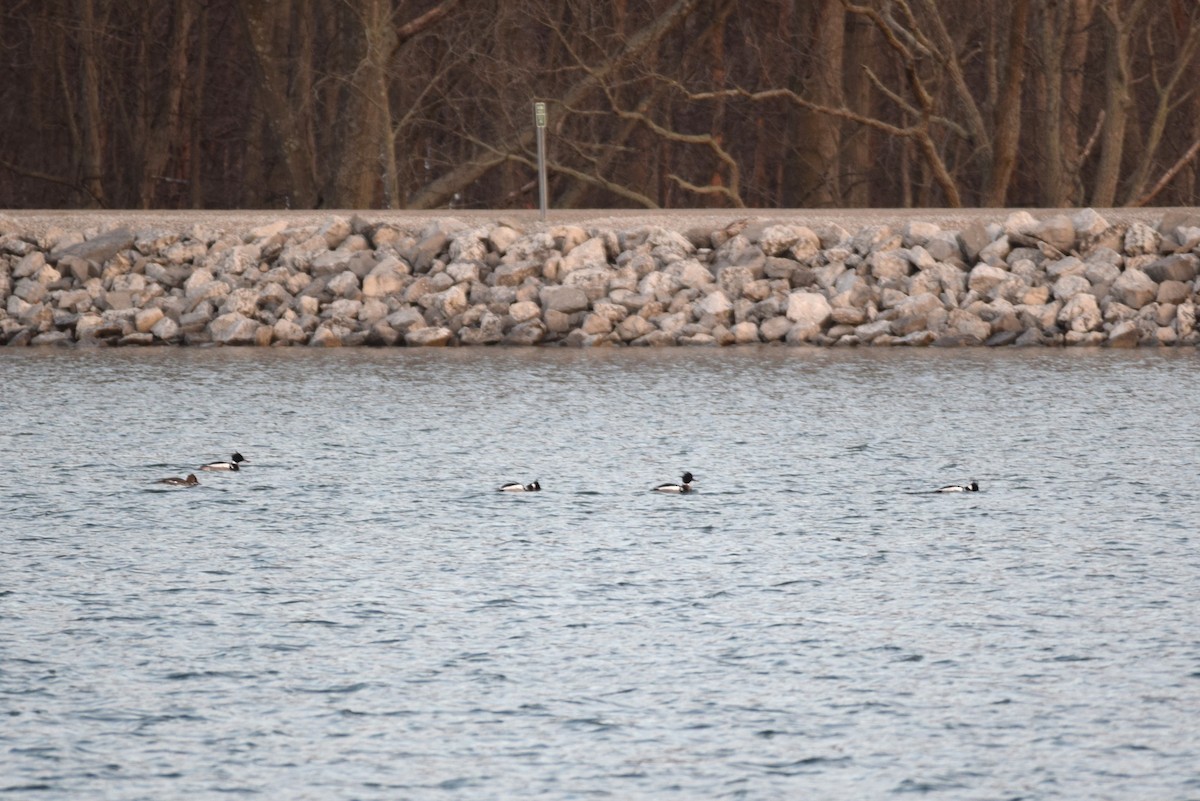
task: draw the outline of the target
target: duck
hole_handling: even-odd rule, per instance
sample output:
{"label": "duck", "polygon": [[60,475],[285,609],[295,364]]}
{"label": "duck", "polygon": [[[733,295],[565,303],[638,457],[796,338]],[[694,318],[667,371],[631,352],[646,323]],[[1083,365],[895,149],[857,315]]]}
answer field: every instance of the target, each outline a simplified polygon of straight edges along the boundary
{"label": "duck", "polygon": [[682,484],[666,483],[655,486],[654,490],[659,492],[676,493],[688,493],[694,490],[692,485],[695,480],[692,472],[684,472],[682,476]]}
{"label": "duck", "polygon": [[968,484],[956,484],[946,485],[934,491],[938,492],[975,492],[980,490],[977,481],[973,480]]}
{"label": "duck", "polygon": [[184,478],[170,477],[159,480],[155,483],[159,483],[171,486],[190,487],[198,485],[199,481],[194,474],[190,473]]}
{"label": "duck", "polygon": [[522,484],[518,482],[508,482],[499,486],[498,491],[505,492],[534,492],[542,490],[538,479],[530,484]]}
{"label": "duck", "polygon": [[234,451],[229,462],[213,462],[201,466],[200,470],[209,472],[238,471],[241,463],[250,463],[239,453]]}

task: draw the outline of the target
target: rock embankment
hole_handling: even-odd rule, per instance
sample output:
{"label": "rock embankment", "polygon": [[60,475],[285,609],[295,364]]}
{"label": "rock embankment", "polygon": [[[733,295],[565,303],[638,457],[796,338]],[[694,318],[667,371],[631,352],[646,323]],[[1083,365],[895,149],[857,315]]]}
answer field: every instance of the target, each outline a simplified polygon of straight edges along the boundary
{"label": "rock embankment", "polygon": [[620,229],[564,225],[528,229],[502,220],[478,227],[447,216],[414,231],[356,216],[291,229],[284,220],[240,235],[205,229],[76,231],[56,230],[27,235],[17,221],[0,215],[0,345],[222,345],[397,346],[478,345],[725,345],[759,343],[889,346],[1042,345],[1195,345],[1200,339],[1195,323],[1200,267],[1200,213],[1171,212],[1155,226],[1140,222],[1112,224],[1094,210],[1034,217],[1027,212],[1010,213],[1003,221],[946,231],[932,223],[872,226],[851,232],[833,223],[810,227],[781,221],[743,220],[717,230],[642,226]]}

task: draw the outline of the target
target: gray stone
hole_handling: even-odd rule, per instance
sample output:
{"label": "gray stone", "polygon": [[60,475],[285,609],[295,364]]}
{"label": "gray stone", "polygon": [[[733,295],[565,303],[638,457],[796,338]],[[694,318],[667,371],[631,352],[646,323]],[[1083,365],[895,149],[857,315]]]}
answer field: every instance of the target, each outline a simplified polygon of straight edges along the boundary
{"label": "gray stone", "polygon": [[173,243],[165,252],[163,256],[167,263],[172,265],[199,264],[208,253],[208,247],[204,242],[188,239]]}
{"label": "gray stone", "polygon": [[569,313],[587,311],[588,305],[588,296],[582,289],[575,287],[542,287],[540,295],[542,308],[552,311]]}
{"label": "gray stone", "polygon": [[510,246],[521,237],[521,233],[517,230],[506,225],[497,225],[488,233],[488,241],[492,249],[499,254],[504,255]]}
{"label": "gray stone", "polygon": [[33,276],[47,264],[44,255],[41,251],[35,251],[20,259],[12,270],[12,278],[17,279],[28,278]]}
{"label": "gray stone", "polygon": [[972,313],[962,309],[952,309],[949,313],[946,325],[948,331],[964,338],[964,344],[981,344],[992,334],[991,325]]}
{"label": "gray stone", "polygon": [[1039,329],[1031,327],[1018,336],[1016,340],[1012,343],[1014,347],[1029,347],[1041,345],[1045,343],[1045,337]]}
{"label": "gray stone", "polygon": [[1135,321],[1129,320],[1116,324],[1109,333],[1107,343],[1110,347],[1119,348],[1129,348],[1136,347],[1141,337],[1139,329]]}
{"label": "gray stone", "polygon": [[164,316],[157,321],[149,330],[152,335],[158,339],[165,342],[174,342],[181,336],[181,330],[179,324],[169,317]]}
{"label": "gray stone", "polygon": [[791,328],[793,323],[785,317],[780,316],[764,320],[759,324],[759,334],[761,339],[766,342],[778,341],[783,339]]}
{"label": "gray stone", "polygon": [[426,324],[423,316],[419,310],[410,306],[405,306],[390,314],[386,319],[387,324],[401,333],[406,333],[412,329],[425,327]]}
{"label": "gray stone", "polygon": [[349,220],[339,216],[334,216],[327,221],[317,230],[317,235],[324,239],[328,248],[333,249],[339,247],[351,234],[353,229]]}
{"label": "gray stone", "polygon": [[998,331],[990,336],[983,344],[988,347],[1001,347],[1014,344],[1020,336],[1022,332],[1014,331]]}
{"label": "gray stone", "polygon": [[208,326],[209,336],[213,342],[226,345],[251,345],[255,344],[258,326],[257,322],[237,313],[229,313],[216,318]]}
{"label": "gray stone", "polygon": [[490,273],[488,280],[488,284],[498,286],[518,286],[528,279],[537,277],[542,274],[541,263],[530,260],[503,263]]}
{"label": "gray stone", "polygon": [[559,275],[568,274],[580,269],[598,267],[608,267],[607,253],[604,241],[601,237],[593,237],[572,248],[563,257]]}
{"label": "gray stone", "polygon": [[1139,309],[1155,300],[1158,290],[1156,283],[1145,273],[1136,269],[1126,269],[1113,283],[1111,287],[1111,294],[1120,302],[1134,309]]}
{"label": "gray stone", "polygon": [[74,343],[71,334],[65,331],[51,330],[34,335],[28,343],[31,346],[68,346]]}
{"label": "gray stone", "polygon": [[132,248],[135,241],[135,234],[127,228],[118,228],[81,242],[52,250],[50,254],[50,261],[55,262],[66,256],[72,256],[93,262],[99,265],[104,263],[121,251]]}
{"label": "gray stone", "polygon": [[36,304],[47,298],[48,291],[45,285],[32,278],[22,278],[16,282],[16,284],[12,291],[13,296],[17,297],[31,304]]}
{"label": "gray stone", "polygon": [[877,251],[869,254],[866,258],[872,276],[878,281],[890,279],[907,277],[912,269],[912,263],[903,253],[896,251]]}
{"label": "gray stone", "polygon": [[459,332],[459,336],[463,345],[485,345],[496,344],[502,341],[504,336],[503,323],[500,317],[490,312],[484,312],[480,318],[477,328]]}
{"label": "gray stone", "polygon": [[329,278],[325,288],[337,298],[358,299],[361,295],[359,280],[356,274],[348,269]]}
{"label": "gray stone", "polygon": [[545,338],[547,331],[545,324],[539,319],[535,319],[514,326],[506,335],[503,340],[503,344],[518,346],[530,346],[538,344]]}
{"label": "gray stone", "polygon": [[941,263],[952,262],[957,263],[961,261],[964,255],[958,237],[954,232],[942,231],[924,243],[924,247],[935,260]]}
{"label": "gray stone", "polygon": [[1069,274],[1058,279],[1053,286],[1053,296],[1057,299],[1065,301],[1070,299],[1081,293],[1088,293],[1091,289],[1091,283],[1081,275]]}
{"label": "gray stone", "polygon": [[976,221],[970,224],[959,233],[959,239],[962,251],[965,255],[968,262],[974,262],[979,260],[981,252],[992,242],[993,238],[985,223]]}
{"label": "gray stone", "polygon": [[154,336],[149,333],[134,332],[121,337],[118,343],[121,346],[148,346],[154,344],[155,340]]}
{"label": "gray stone", "polygon": [[980,295],[986,295],[1001,284],[1011,275],[1008,271],[982,262],[972,269],[968,277],[967,287],[972,291]]}
{"label": "gray stone", "polygon": [[341,347],[345,344],[342,336],[349,333],[349,329],[329,323],[322,323],[313,333],[309,339],[307,346],[325,348]]}
{"label": "gray stone", "polygon": [[1156,299],[1159,304],[1165,303],[1180,304],[1191,298],[1192,292],[1190,284],[1181,281],[1167,280],[1160,283]]}
{"label": "gray stone", "polygon": [[1145,267],[1144,271],[1149,278],[1156,282],[1171,281],[1189,282],[1194,280],[1200,272],[1200,258],[1189,253],[1172,255],[1157,260]]}
{"label": "gray stone", "polygon": [[730,331],[736,344],[750,344],[760,342],[758,326],[754,323],[749,321],[744,321],[734,325]]}
{"label": "gray stone", "polygon": [[280,319],[273,325],[273,338],[275,342],[285,345],[296,345],[305,343],[308,339],[308,335],[301,326],[293,321],[284,319]]}
{"label": "gray stone", "polygon": [[645,336],[656,330],[655,326],[647,320],[637,315],[631,315],[616,325],[616,332],[623,341],[630,342]]}
{"label": "gray stone", "polygon": [[997,265],[1004,263],[1012,249],[1012,245],[1008,236],[1004,235],[993,241],[986,246],[979,252],[978,259],[986,264]]}
{"label": "gray stone", "polygon": [[158,308],[150,308],[148,309],[139,310],[135,316],[134,323],[136,331],[140,333],[149,333],[158,322],[165,316],[162,310]]}
{"label": "gray stone", "polygon": [[594,301],[604,297],[608,294],[610,284],[617,272],[604,265],[595,265],[576,270],[566,275],[562,282],[563,287],[582,289],[590,300]]}
{"label": "gray stone", "polygon": [[536,318],[540,316],[542,312],[541,308],[536,302],[530,301],[520,301],[511,304],[508,310],[508,316],[516,323],[522,323]]}
{"label": "gray stone", "polygon": [[905,346],[922,347],[931,345],[937,340],[937,335],[931,331],[925,330],[915,332],[898,338],[894,344]]}
{"label": "gray stone", "polygon": [[674,334],[659,330],[655,330],[629,343],[633,346],[658,347],[666,347],[676,345],[676,338]]}
{"label": "gray stone", "polygon": [[86,282],[90,278],[100,276],[100,271],[97,265],[87,260],[74,256],[65,256],[57,261],[57,265],[60,272],[71,275],[78,283]]}
{"label": "gray stone", "polygon": [[669,265],[666,269],[667,274],[676,278],[683,287],[697,289],[703,289],[714,283],[715,279],[711,271],[695,259],[687,258],[677,260]]}
{"label": "gray stone", "polygon": [[1180,338],[1190,336],[1195,331],[1196,315],[1196,307],[1193,301],[1187,301],[1178,306],[1176,314],[1176,328]]}
{"label": "gray stone", "polygon": [[1003,231],[1006,236],[1013,237],[1021,237],[1030,236],[1039,224],[1038,220],[1029,212],[1025,210],[1017,210],[1010,213],[1003,223]]}
{"label": "gray stone", "polygon": [[644,243],[651,247],[651,254],[660,264],[667,265],[688,257],[695,253],[696,249],[694,245],[678,232],[655,226],[643,229],[645,234]]}
{"label": "gray stone", "polygon": [[1049,262],[1045,266],[1045,272],[1048,278],[1054,281],[1069,275],[1081,276],[1085,275],[1088,268],[1088,264],[1073,256],[1066,257]]}
{"label": "gray stone", "polygon": [[382,320],[380,320],[371,325],[366,338],[364,344],[371,347],[389,347],[394,346],[401,341],[401,334]]}
{"label": "gray stone", "polygon": [[706,315],[727,320],[731,316],[733,309],[733,303],[725,293],[718,289],[697,301],[694,307],[697,317]]}
{"label": "gray stone", "polygon": [[1059,251],[1065,253],[1074,248],[1076,241],[1076,228],[1071,218],[1065,215],[1055,215],[1035,224],[1029,232],[1034,237]]}
{"label": "gray stone", "polygon": [[1086,208],[1078,211],[1072,216],[1072,222],[1078,239],[1082,240],[1098,236],[1109,228],[1108,222],[1092,208]]}

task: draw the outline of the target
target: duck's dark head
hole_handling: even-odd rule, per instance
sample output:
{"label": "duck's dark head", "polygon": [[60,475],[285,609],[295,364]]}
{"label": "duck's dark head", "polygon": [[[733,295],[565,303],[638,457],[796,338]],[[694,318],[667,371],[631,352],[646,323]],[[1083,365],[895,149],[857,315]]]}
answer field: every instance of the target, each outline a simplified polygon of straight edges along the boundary
{"label": "duck's dark head", "polygon": [[682,477],[683,482],[685,485],[693,482],[694,478],[693,474],[689,472],[685,472]]}

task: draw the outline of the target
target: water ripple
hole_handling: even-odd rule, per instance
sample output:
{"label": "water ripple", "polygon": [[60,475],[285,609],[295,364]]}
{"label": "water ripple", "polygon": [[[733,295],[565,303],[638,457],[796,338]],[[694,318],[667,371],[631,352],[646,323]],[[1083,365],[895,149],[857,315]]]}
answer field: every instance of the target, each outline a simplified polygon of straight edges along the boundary
{"label": "water ripple", "polygon": [[[261,353],[231,349],[0,354],[0,452],[23,469],[0,475],[0,791],[12,797],[141,799],[233,794],[267,798],[621,797],[868,798],[920,793],[958,799],[1035,798],[1195,799],[1200,749],[1193,721],[1200,702],[1196,537],[1200,458],[1191,434],[1200,422],[1194,396],[1200,364],[1170,352],[843,353],[766,348],[733,352],[387,351]],[[238,475],[203,474],[195,490],[152,485],[236,449],[254,462]],[[668,497],[649,490],[689,469],[700,478],[698,493]],[[543,492],[517,496],[494,492],[500,481],[539,479]],[[975,477],[983,491],[943,496],[931,488]],[[46,398],[70,414],[46,415]]]}

